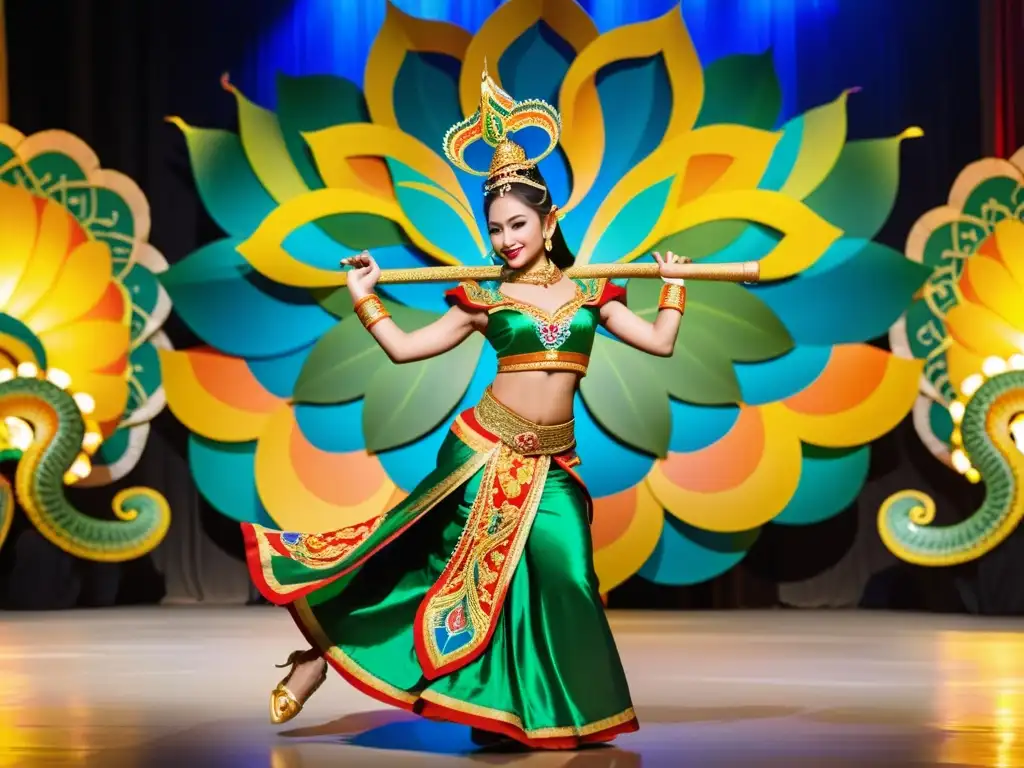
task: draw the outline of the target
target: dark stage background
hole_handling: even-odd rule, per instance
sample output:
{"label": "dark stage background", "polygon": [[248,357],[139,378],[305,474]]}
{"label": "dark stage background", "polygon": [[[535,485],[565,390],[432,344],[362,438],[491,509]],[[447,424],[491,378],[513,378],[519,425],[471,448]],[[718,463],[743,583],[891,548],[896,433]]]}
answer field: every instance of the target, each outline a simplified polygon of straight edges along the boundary
{"label": "dark stage background", "polygon": [[[149,0],[8,0],[6,7],[10,78],[10,122],[25,134],[56,127],[78,134],[96,150],[104,166],[129,174],[143,187],[152,207],[152,243],[173,263],[220,234],[198,202],[181,133],[163,119],[178,114],[192,125],[236,129],[234,100],[220,88],[219,75],[229,71],[237,87],[259,100],[265,73],[252,51],[292,4],[274,0]],[[791,103],[800,111],[832,99],[843,88],[862,86],[850,102],[850,139],[893,135],[914,124],[923,127],[926,137],[903,144],[900,193],[892,217],[878,239],[900,250],[911,223],[925,211],[942,203],[962,166],[989,153],[1011,151],[1020,144],[1020,105],[1012,101],[1022,58],[1007,42],[1024,39],[1018,0],[979,3],[968,0],[835,0],[835,12],[817,26],[793,28],[794,86]],[[960,569],[926,570],[898,564],[879,543],[873,520],[879,503],[895,490],[912,486],[933,493],[940,505],[940,522],[963,518],[977,505],[982,489],[968,485],[936,462],[920,444],[908,421],[874,446],[870,478],[858,502],[828,522],[804,528],[767,526],[746,560],[729,574],[693,588],[660,588],[637,577],[611,594],[611,607],[688,608],[857,606],[999,613],[1024,613],[1024,533],[1019,533],[980,562]],[[20,520],[0,555],[0,605],[21,610],[180,600],[237,601],[247,598],[248,582],[240,561],[242,540],[235,524],[212,510],[197,494],[187,469],[185,431],[166,410],[156,421],[147,451],[136,470],[115,488],[76,492],[74,499],[85,510],[103,516],[117,487],[147,484],[166,494],[175,516],[170,536],[155,554],[131,564],[105,565],[77,561],[54,548]],[[173,315],[166,329],[178,348],[196,343]]]}

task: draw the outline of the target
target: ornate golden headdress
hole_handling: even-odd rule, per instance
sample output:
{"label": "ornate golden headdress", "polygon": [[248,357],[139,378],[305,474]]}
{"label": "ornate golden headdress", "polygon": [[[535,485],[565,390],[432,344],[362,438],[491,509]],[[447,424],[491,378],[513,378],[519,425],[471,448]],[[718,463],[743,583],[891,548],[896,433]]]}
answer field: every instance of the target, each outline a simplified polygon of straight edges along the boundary
{"label": "ornate golden headdress", "polygon": [[[480,107],[474,115],[452,126],[444,136],[444,149],[446,156],[453,165],[473,175],[486,176],[484,187],[485,194],[498,189],[502,195],[515,183],[525,184],[546,191],[543,185],[529,178],[522,172],[533,168],[553,151],[558,144],[561,128],[560,116],[556,109],[542,100],[534,99],[517,102],[488,76],[486,61],[482,75]],[[549,141],[547,148],[538,156],[529,159],[523,147],[509,139],[509,134],[527,127],[539,128],[547,134]],[[476,169],[469,165],[465,158],[467,148],[480,139],[495,149],[489,169],[485,171]]]}

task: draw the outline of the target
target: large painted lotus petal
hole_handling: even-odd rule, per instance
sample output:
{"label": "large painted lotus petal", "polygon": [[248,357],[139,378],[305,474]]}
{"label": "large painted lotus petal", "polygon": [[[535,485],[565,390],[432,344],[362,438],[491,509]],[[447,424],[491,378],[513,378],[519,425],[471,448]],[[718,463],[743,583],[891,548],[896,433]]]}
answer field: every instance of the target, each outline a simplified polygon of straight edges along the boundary
{"label": "large painted lotus petal", "polygon": [[22,321],[38,334],[73,323],[100,302],[111,282],[111,260],[109,248],[104,244],[94,241],[86,241],[68,254],[58,280],[33,308],[21,316]]}
{"label": "large painted lotus petal", "polygon": [[733,428],[740,416],[740,407],[736,405],[723,405],[713,406],[697,405],[670,399],[671,422],[672,428],[668,449],[673,453],[691,453],[709,447],[725,437]]}
{"label": "large painted lotus petal", "polygon": [[291,397],[300,372],[316,342],[301,348],[272,357],[258,358],[250,358],[245,361],[251,373],[263,387],[277,397],[287,399]]}
{"label": "large painted lotus petal", "polygon": [[319,306],[308,292],[274,284],[253,270],[237,252],[238,241],[225,238],[202,247],[168,270],[162,277],[163,284],[169,293],[180,316],[199,337],[228,354],[253,357],[275,356],[307,346],[335,324],[335,318]]}
{"label": "large painted lotus petal", "polygon": [[835,166],[841,154],[847,138],[847,117],[846,110],[849,91],[845,91],[834,101],[808,111],[783,125],[782,136],[777,145],[771,161],[759,185],[761,189],[778,191],[797,200],[803,200],[824,181]]}
{"label": "large painted lotus petal", "polygon": [[344,285],[344,272],[337,268],[331,269],[325,264],[310,264],[299,259],[284,247],[285,240],[296,230],[320,219],[337,214],[364,213],[380,216],[399,223],[414,245],[444,264],[459,264],[458,258],[433,246],[425,236],[413,227],[398,204],[358,190],[326,188],[308,193],[293,199],[277,208],[267,217],[249,239],[237,246],[238,250],[255,269],[268,278],[284,285],[314,288]]}
{"label": "large painted lotus petal", "polygon": [[795,493],[786,506],[772,521],[776,524],[791,525],[810,525],[829,519],[842,511],[856,499],[867,479],[870,461],[870,447],[864,446],[848,449],[828,449],[806,445],[802,446],[803,458],[800,480]]}
{"label": "large painted lotus petal", "polygon": [[800,440],[786,412],[778,404],[759,408],[743,407],[734,427],[720,440],[707,448],[689,453],[671,454],[665,460],[656,462],[647,480],[653,493],[665,509],[688,524],[709,531],[732,533],[751,530],[769,521],[785,507],[798,485],[801,466]]}
{"label": "large painted lotus petal", "polygon": [[893,429],[911,409],[917,394],[918,381],[924,361],[904,359],[865,344],[834,346],[828,365],[814,383],[779,406],[787,415],[787,420],[804,441],[821,447],[840,448],[865,444]]}
{"label": "large painted lotus petal", "polygon": [[755,288],[754,293],[769,305],[784,324],[797,344],[820,344],[850,343],[883,335],[904,310],[914,294],[930,275],[931,269],[907,259],[900,253],[886,246],[868,241],[844,238],[836,242],[819,261],[790,280]]}
{"label": "large painted lotus petal", "polygon": [[815,263],[842,234],[841,230],[828,223],[800,202],[781,193],[756,189],[704,195],[689,203],[681,206],[663,224],[666,232],[678,232],[710,222],[732,219],[756,223],[782,233],[782,237],[760,261],[762,280],[774,280],[797,274]]}
{"label": "large painted lotus petal", "polygon": [[651,556],[638,571],[638,575],[654,583],[673,586],[682,586],[702,583],[727,571],[739,563],[756,541],[761,529],[723,533],[704,530],[691,526],[680,520],[670,517],[666,521],[659,541]]}
{"label": "large painted lotus petal", "polygon": [[221,513],[236,521],[275,527],[275,523],[267,513],[257,493],[255,474],[256,442],[230,443],[218,442],[193,434],[189,440],[189,462],[197,488],[206,500]]}
{"label": "large painted lotus petal", "polygon": [[594,551],[594,564],[598,575],[600,592],[606,593],[628,579],[640,569],[658,545],[664,525],[664,512],[644,482],[615,495],[594,500],[594,517],[591,529]]}
{"label": "large painted lotus petal", "polygon": [[248,369],[244,360],[224,355],[209,347],[200,347],[183,351],[160,350],[160,362],[168,404],[175,417],[192,432],[213,440],[235,443],[256,440],[271,414],[283,406],[285,402],[263,388]]}
{"label": "large painted lotus petal", "polygon": [[613,437],[597,423],[586,404],[582,395],[577,393],[574,405],[575,433],[578,444],[578,450],[582,463],[576,470],[594,497],[599,498],[620,493],[636,485],[649,472],[654,460],[651,455],[634,450]]}
{"label": "large painted lotus petal", "polygon": [[[986,317],[993,315],[993,319],[981,326],[983,334],[992,333],[992,320],[997,320],[1018,331],[1024,330],[1024,284],[1017,282],[1011,268],[1020,258],[1013,258],[1014,252],[1009,250],[1005,258],[994,247],[990,249],[983,246],[978,253],[966,261],[959,285],[963,298],[962,306],[970,307],[970,311],[964,312],[959,306],[947,313],[947,326],[959,343],[963,343],[977,351],[987,350],[992,354],[1001,354],[993,348],[973,339],[971,344],[960,340],[969,338],[975,330],[966,323],[976,314],[972,306],[987,309]],[[1014,222],[1014,226],[1003,226],[999,231],[1003,233],[1003,240],[1013,240],[1004,233],[1017,229],[1024,231],[1024,223]],[[998,332],[999,338],[1010,340],[1008,329],[1003,328]],[[995,246],[994,238],[989,239]]]}
{"label": "large painted lotus petal", "polygon": [[89,320],[58,327],[38,334],[46,350],[51,365],[70,372],[91,370],[98,371],[109,369],[120,373],[124,371],[129,347],[129,330],[123,320]]}
{"label": "large painted lotus petal", "polygon": [[363,401],[357,400],[352,402],[328,405],[295,404],[293,408],[296,423],[305,438],[315,448],[326,453],[350,453],[366,449],[362,431]]}
{"label": "large painted lotus petal", "polygon": [[172,122],[181,130],[185,138],[198,193],[206,210],[221,229],[230,235],[239,238],[247,236],[275,206],[275,201],[262,185],[253,171],[238,135],[224,130],[194,128],[178,118],[171,118]]}
{"label": "large painted lotus petal", "polygon": [[[562,146],[571,166],[574,185],[570,200],[562,207],[568,214],[564,225],[571,231],[590,220],[597,205],[629,168],[645,158],[662,143],[688,132],[696,120],[703,98],[703,71],[678,7],[657,19],[616,28],[598,37],[577,56],[563,83],[559,103],[564,124]],[[667,87],[672,99],[654,98],[654,91]]]}
{"label": "large painted lotus petal", "polygon": [[679,231],[677,211],[703,195],[726,194],[734,190],[752,190],[764,172],[778,138],[778,134],[738,125],[718,125],[706,127],[665,142],[651,155],[628,171],[609,193],[595,213],[577,255],[579,263],[605,263],[618,260],[629,261],[663,238]]}
{"label": "large painted lotus petal", "polygon": [[704,73],[705,95],[695,126],[699,127],[715,124],[736,124],[769,130],[775,128],[782,102],[782,92],[775,70],[772,52],[769,50],[757,55],[736,55],[726,56],[713,62],[707,66]]}
{"label": "large painted lotus petal", "polygon": [[1024,223],[1018,220],[1007,220],[997,224],[994,233],[994,240],[1000,261],[1010,274],[1017,285],[1024,286],[1024,260],[1021,256],[1024,252]]}
{"label": "large painted lotus petal", "polygon": [[22,316],[53,284],[71,249],[84,243],[85,236],[82,230],[62,207],[51,201],[43,201],[22,188],[0,183],[0,231],[4,232],[3,268],[0,272],[0,308],[13,316]]}
{"label": "large painted lotus petal", "polygon": [[831,346],[799,345],[787,353],[771,360],[752,363],[735,363],[734,367],[742,395],[742,401],[748,405],[764,405],[782,400],[805,389],[819,377],[826,367],[831,356]]}
{"label": "large painted lotus petal", "polygon": [[299,532],[314,532],[337,529],[360,523],[389,508],[397,490],[376,459],[362,451],[344,454],[321,451],[308,442],[298,427],[292,408],[281,408],[268,419],[258,442],[255,460],[256,486],[269,514],[280,529]]}
{"label": "large painted lotus petal", "polygon": [[845,145],[834,167],[826,179],[805,200],[806,204],[826,219],[846,232],[849,237],[868,239],[875,236],[889,217],[896,198],[899,176],[899,148],[904,139],[923,136],[921,129],[912,128],[895,137],[851,142]]}

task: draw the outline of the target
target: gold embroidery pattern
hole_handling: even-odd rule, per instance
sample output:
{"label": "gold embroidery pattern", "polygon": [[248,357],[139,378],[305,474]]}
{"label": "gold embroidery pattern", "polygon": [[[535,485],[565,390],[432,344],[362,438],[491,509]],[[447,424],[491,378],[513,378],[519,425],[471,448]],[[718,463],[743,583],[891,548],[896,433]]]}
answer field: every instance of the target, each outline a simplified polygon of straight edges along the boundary
{"label": "gold embroidery pattern", "polygon": [[589,362],[589,356],[581,353],[566,352],[552,349],[541,352],[508,355],[498,359],[498,373],[534,370],[566,370],[586,374]]}
{"label": "gold embroidery pattern", "polygon": [[487,465],[481,484],[460,538],[444,571],[423,601],[416,629],[424,673],[429,679],[446,674],[472,660],[485,648],[500,611],[507,589],[524,549],[540,499],[550,463],[550,456],[524,457],[503,443]]}
{"label": "gold embroidery pattern", "polygon": [[574,420],[556,425],[538,425],[522,417],[499,402],[488,388],[473,412],[482,427],[496,436],[504,443],[524,455],[556,455],[564,453],[575,447]]}
{"label": "gold embroidery pattern", "polygon": [[305,534],[281,533],[281,544],[287,551],[291,559],[309,568],[317,569],[333,567],[361,544],[381,526],[388,514],[384,513],[364,523],[330,532]]}

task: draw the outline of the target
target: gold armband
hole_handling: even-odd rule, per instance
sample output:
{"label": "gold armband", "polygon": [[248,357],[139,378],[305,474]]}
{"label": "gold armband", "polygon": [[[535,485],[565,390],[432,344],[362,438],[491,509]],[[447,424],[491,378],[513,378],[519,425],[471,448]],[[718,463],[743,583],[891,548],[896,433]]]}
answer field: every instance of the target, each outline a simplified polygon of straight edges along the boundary
{"label": "gold armband", "polygon": [[673,309],[683,314],[685,310],[686,294],[686,287],[675,284],[666,283],[661,290],[659,301],[659,309]]}
{"label": "gold armband", "polygon": [[378,322],[391,316],[378,296],[374,294],[369,294],[355,303],[354,308],[355,313],[363,325],[368,330]]}

